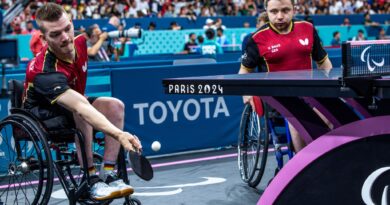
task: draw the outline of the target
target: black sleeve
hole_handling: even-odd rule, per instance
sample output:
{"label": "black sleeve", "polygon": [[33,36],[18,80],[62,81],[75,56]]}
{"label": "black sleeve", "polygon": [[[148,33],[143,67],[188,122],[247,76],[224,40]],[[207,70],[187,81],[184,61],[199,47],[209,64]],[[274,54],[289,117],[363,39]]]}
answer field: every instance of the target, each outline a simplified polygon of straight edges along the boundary
{"label": "black sleeve", "polygon": [[46,100],[51,103],[55,103],[56,99],[67,90],[69,89],[69,88],[66,76],[63,73],[59,72],[48,72],[44,73],[40,73],[36,75],[33,82],[34,88],[35,91],[39,94],[43,96],[44,96],[45,100]]}
{"label": "black sleeve", "polygon": [[250,37],[248,41],[244,52],[241,58],[241,64],[246,67],[252,69],[254,69],[260,64],[261,60],[259,52],[258,47],[252,37]]}
{"label": "black sleeve", "polygon": [[314,32],[313,30],[314,39],[312,55],[313,60],[315,60],[317,62],[321,63],[326,59],[327,55],[327,53],[322,46],[321,41],[315,28],[313,26]]}

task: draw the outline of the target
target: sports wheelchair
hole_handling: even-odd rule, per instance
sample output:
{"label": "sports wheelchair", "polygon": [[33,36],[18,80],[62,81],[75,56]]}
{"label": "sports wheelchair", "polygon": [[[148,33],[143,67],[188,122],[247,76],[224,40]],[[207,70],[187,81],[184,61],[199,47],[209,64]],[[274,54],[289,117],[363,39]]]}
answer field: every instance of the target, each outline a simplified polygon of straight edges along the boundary
{"label": "sports wheelchair", "polygon": [[274,145],[275,155],[277,162],[277,166],[274,172],[275,176],[284,164],[284,155],[288,155],[289,160],[293,157],[293,150],[287,121],[274,110],[273,110],[261,101],[260,97],[254,96],[253,98],[255,106],[255,110],[253,110],[252,106],[248,104],[245,105],[241,118],[237,149],[238,153],[238,165],[241,179],[251,187],[256,187],[260,182],[265,169],[270,142]]}
{"label": "sports wheelchair", "polygon": [[[50,199],[54,181],[59,181],[63,188],[71,205],[78,203],[85,205],[103,205],[111,203],[113,199],[102,201],[96,201],[90,198],[88,193],[91,187],[91,183],[89,179],[88,169],[84,144],[84,136],[78,129],[64,129],[52,131],[47,131],[41,122],[37,119],[29,112],[21,108],[23,91],[23,82],[15,80],[10,80],[8,90],[10,96],[11,106],[10,115],[3,119],[0,123],[1,150],[0,155],[7,163],[0,165],[0,171],[6,174],[0,176],[0,205],[7,204],[34,204],[44,205],[48,204]],[[129,183],[126,167],[125,153],[122,146],[119,153],[117,165],[117,174],[124,182]],[[82,156],[82,162],[78,162],[76,151],[70,151],[69,147],[73,145],[75,141],[75,136],[79,140]],[[141,205],[140,201],[129,196],[125,197],[124,204],[129,205]],[[94,153],[94,157],[97,162],[103,160],[99,154]],[[82,164],[82,169],[78,166]]]}

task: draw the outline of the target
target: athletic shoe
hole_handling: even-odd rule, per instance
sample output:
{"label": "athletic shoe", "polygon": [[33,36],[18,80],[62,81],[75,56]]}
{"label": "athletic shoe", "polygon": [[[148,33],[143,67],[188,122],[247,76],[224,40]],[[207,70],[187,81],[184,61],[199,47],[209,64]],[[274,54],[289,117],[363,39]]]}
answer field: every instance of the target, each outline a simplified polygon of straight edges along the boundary
{"label": "athletic shoe", "polygon": [[109,185],[111,187],[119,189],[121,193],[121,196],[127,196],[134,193],[134,188],[131,186],[125,183],[124,182],[123,180],[118,178],[114,172],[110,171],[106,171],[104,175],[105,175],[105,183]]}
{"label": "athletic shoe", "polygon": [[90,192],[90,196],[92,199],[100,201],[101,200],[106,200],[111,199],[118,198],[122,196],[121,190],[119,188],[110,186],[102,181],[101,179],[95,179],[99,177],[97,176],[91,176],[92,186]]}

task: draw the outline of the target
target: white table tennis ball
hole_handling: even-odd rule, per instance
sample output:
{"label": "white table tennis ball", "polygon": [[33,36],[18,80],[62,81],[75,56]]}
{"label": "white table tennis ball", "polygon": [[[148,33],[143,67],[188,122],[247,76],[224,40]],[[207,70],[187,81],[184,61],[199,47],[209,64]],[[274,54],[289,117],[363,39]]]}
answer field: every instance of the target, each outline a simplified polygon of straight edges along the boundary
{"label": "white table tennis ball", "polygon": [[160,142],[158,141],[154,141],[151,146],[152,150],[156,152],[160,150],[161,146]]}

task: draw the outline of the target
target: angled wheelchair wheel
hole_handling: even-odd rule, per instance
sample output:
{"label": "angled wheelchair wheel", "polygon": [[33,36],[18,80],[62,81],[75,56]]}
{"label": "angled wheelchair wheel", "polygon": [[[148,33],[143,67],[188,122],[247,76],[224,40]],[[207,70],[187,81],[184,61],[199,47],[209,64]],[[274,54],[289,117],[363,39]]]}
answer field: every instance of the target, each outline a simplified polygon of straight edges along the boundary
{"label": "angled wheelchair wheel", "polygon": [[141,202],[140,200],[139,202],[139,200],[135,198],[131,198],[129,203],[124,203],[124,205],[142,205]]}
{"label": "angled wheelchair wheel", "polygon": [[0,164],[0,173],[6,173],[0,176],[0,204],[34,204],[44,205],[48,203],[52,189],[53,181],[53,176],[52,161],[49,149],[44,135],[38,124],[33,120],[26,116],[18,114],[12,114],[0,122],[0,132],[1,136],[0,153],[1,157],[5,159],[5,163]]}
{"label": "angled wheelchair wheel", "polygon": [[269,137],[266,121],[255,112],[250,105],[246,105],[242,114],[240,126],[240,131],[238,139],[238,165],[241,177],[241,179],[251,187],[255,187],[259,184],[264,172],[265,167],[267,158],[268,151]]}

